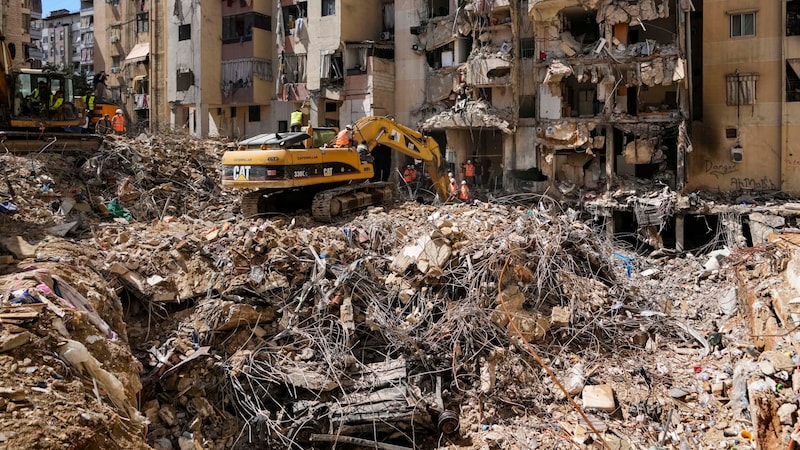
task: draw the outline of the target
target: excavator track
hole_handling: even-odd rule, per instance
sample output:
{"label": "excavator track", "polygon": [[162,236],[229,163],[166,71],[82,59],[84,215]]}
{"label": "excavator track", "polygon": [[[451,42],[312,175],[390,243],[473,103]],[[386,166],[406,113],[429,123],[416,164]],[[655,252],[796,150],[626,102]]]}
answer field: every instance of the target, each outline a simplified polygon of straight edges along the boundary
{"label": "excavator track", "polygon": [[369,206],[381,204],[387,205],[392,203],[394,196],[394,186],[388,182],[375,182],[343,186],[319,192],[313,199],[311,210],[313,218],[320,222],[332,222],[337,216]]}
{"label": "excavator track", "polygon": [[263,189],[256,191],[247,193],[241,198],[240,209],[242,216],[246,218],[252,218],[257,216],[264,211],[259,211],[259,202],[264,193]]}

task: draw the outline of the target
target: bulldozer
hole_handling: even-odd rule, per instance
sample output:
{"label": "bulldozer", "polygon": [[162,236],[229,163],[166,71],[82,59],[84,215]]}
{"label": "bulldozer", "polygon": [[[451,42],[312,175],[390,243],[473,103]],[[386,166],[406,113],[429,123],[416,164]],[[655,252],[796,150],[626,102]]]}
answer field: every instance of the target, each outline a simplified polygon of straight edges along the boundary
{"label": "bulldozer", "polygon": [[15,152],[41,151],[49,148],[63,150],[96,151],[104,141],[102,136],[81,132],[86,122],[86,108],[82,99],[75,95],[71,76],[49,70],[21,68],[16,70],[13,66],[14,47],[9,45],[1,30],[0,33],[0,68],[3,73],[0,77],[0,142],[8,151]]}
{"label": "bulldozer", "polygon": [[389,205],[394,201],[395,184],[384,181],[376,181],[373,152],[377,149],[396,151],[414,159],[425,161],[435,191],[441,202],[447,201],[449,195],[445,164],[437,142],[432,138],[398,123],[391,117],[369,116],[353,122],[351,145],[338,147],[329,142],[321,145],[323,133],[326,137],[331,135],[329,129],[309,129],[299,132],[271,133],[257,136],[241,142],[236,150],[226,151],[222,156],[222,187],[253,189],[241,198],[241,211],[243,216],[250,217],[288,209],[295,210],[310,206],[313,218],[318,221],[329,222],[346,213],[372,205]]}

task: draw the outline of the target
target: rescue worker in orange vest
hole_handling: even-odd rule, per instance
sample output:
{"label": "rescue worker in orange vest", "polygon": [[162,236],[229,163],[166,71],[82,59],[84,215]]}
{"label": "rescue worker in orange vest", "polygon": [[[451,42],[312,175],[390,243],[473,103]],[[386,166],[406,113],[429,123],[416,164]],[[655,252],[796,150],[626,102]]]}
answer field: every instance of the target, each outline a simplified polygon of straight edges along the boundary
{"label": "rescue worker in orange vest", "polygon": [[121,109],[117,109],[114,115],[111,120],[112,127],[116,135],[117,134],[123,134],[125,131],[125,119],[123,113]]}
{"label": "rescue worker in orange vest", "polygon": [[340,131],[337,136],[334,143],[335,147],[347,147],[351,146],[352,134],[352,125],[348,124],[345,129]]}
{"label": "rescue worker in orange vest", "polygon": [[467,203],[472,204],[473,198],[466,180],[462,180],[459,195],[459,199]]}
{"label": "rescue worker in orange vest", "polygon": [[404,181],[409,184],[413,183],[417,178],[417,173],[413,166],[414,165],[408,165],[403,174]]}
{"label": "rescue worker in orange vest", "polygon": [[475,180],[475,167],[472,162],[473,161],[469,160],[468,159],[464,169],[466,181],[467,181],[471,184],[474,184]]}
{"label": "rescue worker in orange vest", "polygon": [[451,198],[457,198],[458,192],[458,187],[457,182],[452,172],[448,172],[449,184],[450,190],[450,194]]}

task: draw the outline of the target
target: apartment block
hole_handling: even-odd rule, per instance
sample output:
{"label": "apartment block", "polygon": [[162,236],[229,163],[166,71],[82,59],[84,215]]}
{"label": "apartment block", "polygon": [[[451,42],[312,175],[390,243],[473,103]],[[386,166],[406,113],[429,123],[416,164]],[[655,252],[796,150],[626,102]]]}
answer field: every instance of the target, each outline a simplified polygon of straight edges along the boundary
{"label": "apartment block", "polygon": [[149,121],[150,111],[150,90],[149,86],[150,56],[151,24],[150,8],[160,2],[152,0],[140,1],[109,0],[93,2],[93,19],[94,41],[92,47],[94,72],[105,71],[108,75],[107,85],[109,98],[119,104],[132,124]]}
{"label": "apartment block", "polygon": [[[39,31],[32,28],[33,19],[37,13],[41,17],[41,0],[22,0],[11,2],[4,2],[0,7],[0,15],[3,27],[2,32],[8,44],[14,66],[18,68],[31,67],[32,59],[31,50],[32,40],[41,39]],[[37,56],[35,51],[33,56]]]}

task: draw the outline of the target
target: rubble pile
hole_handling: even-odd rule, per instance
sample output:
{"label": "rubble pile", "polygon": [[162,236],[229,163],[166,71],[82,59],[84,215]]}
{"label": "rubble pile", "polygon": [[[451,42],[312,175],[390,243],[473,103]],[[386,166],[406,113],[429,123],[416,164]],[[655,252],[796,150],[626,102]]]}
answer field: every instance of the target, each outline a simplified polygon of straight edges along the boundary
{"label": "rubble pile", "polygon": [[[319,225],[302,212],[248,220],[237,217],[236,193],[222,193],[216,183],[215,156],[222,144],[142,135],[135,140],[119,139],[88,161],[61,155],[4,156],[5,170],[19,210],[15,215],[1,215],[0,274],[0,414],[1,440],[12,447],[57,448],[67,441],[95,448],[359,448],[409,449],[414,448],[690,448],[788,445],[796,422],[794,370],[797,359],[793,303],[768,300],[794,297],[792,248],[768,242],[754,249],[720,249],[708,255],[640,254],[598,232],[575,211],[536,194],[496,197],[490,204],[430,206],[404,202],[390,209],[374,208],[335,224]],[[633,206],[660,220],[672,201]],[[752,340],[753,328],[783,339]],[[62,208],[68,196],[89,209]]]}

